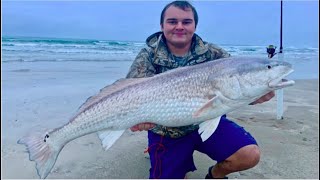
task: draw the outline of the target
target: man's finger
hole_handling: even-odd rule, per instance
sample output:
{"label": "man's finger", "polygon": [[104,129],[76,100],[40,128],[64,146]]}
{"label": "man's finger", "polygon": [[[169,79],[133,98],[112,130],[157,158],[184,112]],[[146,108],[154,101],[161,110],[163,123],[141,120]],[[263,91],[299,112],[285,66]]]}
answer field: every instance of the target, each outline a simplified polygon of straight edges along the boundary
{"label": "man's finger", "polygon": [[135,125],[130,128],[130,130],[134,132],[135,131],[139,131],[148,130],[154,127],[156,125],[152,123],[141,123],[136,125]]}
{"label": "man's finger", "polygon": [[129,129],[134,132],[134,131],[138,131],[138,129],[139,129],[137,125],[134,126]]}

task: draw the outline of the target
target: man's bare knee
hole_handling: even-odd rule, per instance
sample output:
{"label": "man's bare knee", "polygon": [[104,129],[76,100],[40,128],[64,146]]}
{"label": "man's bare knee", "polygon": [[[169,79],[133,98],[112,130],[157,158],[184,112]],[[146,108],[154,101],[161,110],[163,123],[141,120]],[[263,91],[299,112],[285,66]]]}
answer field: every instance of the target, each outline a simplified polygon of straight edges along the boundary
{"label": "man's bare knee", "polygon": [[237,166],[239,169],[243,170],[251,168],[257,165],[260,160],[260,151],[258,146],[256,145],[247,145],[238,150],[238,151],[228,158],[226,159],[235,166]]}
{"label": "man's bare knee", "polygon": [[248,161],[248,165],[249,167],[247,168],[251,168],[255,166],[259,163],[260,159],[260,150],[258,146],[256,145],[248,145],[250,146],[246,146],[246,152],[247,150],[245,157],[246,155],[248,160],[247,163]]}

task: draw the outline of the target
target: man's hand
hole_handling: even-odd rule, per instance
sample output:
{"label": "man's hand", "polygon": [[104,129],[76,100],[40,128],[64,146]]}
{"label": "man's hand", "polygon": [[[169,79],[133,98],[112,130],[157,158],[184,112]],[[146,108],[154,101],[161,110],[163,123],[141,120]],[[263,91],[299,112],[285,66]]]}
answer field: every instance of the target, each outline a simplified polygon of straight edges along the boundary
{"label": "man's hand", "polygon": [[264,102],[268,101],[274,97],[275,96],[275,92],[273,91],[270,92],[265,95],[261,97],[255,101],[249,104],[250,105],[260,104]]}
{"label": "man's hand", "polygon": [[139,131],[148,130],[154,127],[156,125],[152,123],[141,123],[139,124],[138,124],[130,128],[132,130],[130,131],[136,132],[134,131]]}

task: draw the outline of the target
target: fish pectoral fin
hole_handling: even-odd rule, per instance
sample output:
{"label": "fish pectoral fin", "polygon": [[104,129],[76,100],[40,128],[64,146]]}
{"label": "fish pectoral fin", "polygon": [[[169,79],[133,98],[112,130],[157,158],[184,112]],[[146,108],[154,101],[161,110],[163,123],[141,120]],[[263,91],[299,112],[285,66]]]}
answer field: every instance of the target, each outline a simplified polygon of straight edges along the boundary
{"label": "fish pectoral fin", "polygon": [[198,133],[201,135],[201,138],[203,142],[207,140],[215,131],[217,128],[219,124],[220,120],[221,117],[217,117],[217,118],[211,120],[205,121],[200,124],[199,125]]}
{"label": "fish pectoral fin", "polygon": [[201,115],[202,114],[206,112],[206,111],[214,106],[214,104],[218,98],[218,97],[215,93],[212,98],[207,102],[193,114],[193,117],[196,118],[200,117]]}
{"label": "fish pectoral fin", "polygon": [[106,150],[107,150],[114,144],[116,140],[120,138],[120,136],[126,131],[124,130],[114,131],[108,130],[106,131],[100,131],[99,130],[98,135],[102,143],[102,145],[105,149]]}

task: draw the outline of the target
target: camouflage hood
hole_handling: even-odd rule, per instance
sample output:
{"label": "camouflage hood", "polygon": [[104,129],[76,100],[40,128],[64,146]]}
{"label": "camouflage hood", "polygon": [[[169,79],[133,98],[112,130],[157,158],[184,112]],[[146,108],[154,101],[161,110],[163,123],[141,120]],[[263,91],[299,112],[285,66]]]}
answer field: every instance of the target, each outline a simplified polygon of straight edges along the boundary
{"label": "camouflage hood", "polygon": [[[154,55],[154,61],[153,63],[163,66],[170,66],[174,67],[176,62],[173,60],[172,56],[169,52],[166,44],[164,36],[162,32],[158,32],[153,34],[147,38],[146,43],[153,51]],[[194,34],[193,38],[193,42],[191,46],[191,55],[188,57],[188,61],[200,56],[203,55],[208,52],[208,43],[203,41],[197,34]]]}

